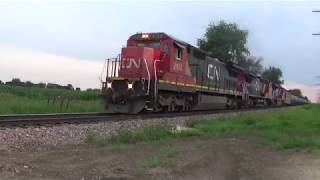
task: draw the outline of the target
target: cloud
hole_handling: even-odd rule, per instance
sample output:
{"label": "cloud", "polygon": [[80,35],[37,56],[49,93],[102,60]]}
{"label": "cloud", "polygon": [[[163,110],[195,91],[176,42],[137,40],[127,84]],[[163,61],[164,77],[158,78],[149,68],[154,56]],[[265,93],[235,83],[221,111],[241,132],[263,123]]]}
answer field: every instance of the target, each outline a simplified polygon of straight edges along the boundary
{"label": "cloud", "polygon": [[[32,50],[33,49],[19,48],[14,46],[0,45],[0,80],[5,81],[9,81],[14,77],[19,78],[24,81],[29,80],[36,83],[43,82],[47,82],[63,84],[72,84],[76,87],[81,87],[82,89],[91,88],[100,88],[100,78],[103,65],[103,61],[97,61],[63,56],[59,56],[54,54]],[[292,89],[296,88],[301,89],[302,93],[309,98],[312,102],[316,102],[320,88],[316,86],[312,86],[287,80],[283,86],[287,89]]]}
{"label": "cloud", "polygon": [[0,80],[5,81],[11,80],[14,77],[19,78],[24,81],[29,80],[36,83],[41,82],[47,82],[63,84],[72,84],[76,87],[81,87],[82,89],[89,88],[100,88],[100,74],[102,70],[103,66],[103,62],[96,61],[56,55],[44,52],[37,51],[30,49],[22,48],[18,48],[14,46],[0,45]]}
{"label": "cloud", "polygon": [[296,82],[288,81],[286,82],[285,82],[283,86],[287,89],[299,89],[301,90],[303,95],[308,97],[312,102],[317,102],[318,94],[320,91],[320,87],[318,86],[314,86],[303,84]]}

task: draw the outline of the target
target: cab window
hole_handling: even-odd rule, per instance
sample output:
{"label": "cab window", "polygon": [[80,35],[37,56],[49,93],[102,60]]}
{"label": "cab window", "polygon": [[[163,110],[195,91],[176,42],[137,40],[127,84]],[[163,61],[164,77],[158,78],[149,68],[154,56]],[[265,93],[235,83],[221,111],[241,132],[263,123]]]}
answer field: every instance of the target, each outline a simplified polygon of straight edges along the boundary
{"label": "cab window", "polygon": [[138,42],[137,45],[139,47],[148,47],[158,49],[160,48],[160,42]]}
{"label": "cab window", "polygon": [[151,48],[152,47],[156,49],[159,49],[160,47],[160,42],[152,42],[151,44]]}
{"label": "cab window", "polygon": [[165,54],[169,54],[169,47],[167,43],[166,42],[163,46],[163,51]]}
{"label": "cab window", "polygon": [[176,60],[181,60],[182,58],[182,49],[183,48],[177,47],[175,52],[176,58]]}

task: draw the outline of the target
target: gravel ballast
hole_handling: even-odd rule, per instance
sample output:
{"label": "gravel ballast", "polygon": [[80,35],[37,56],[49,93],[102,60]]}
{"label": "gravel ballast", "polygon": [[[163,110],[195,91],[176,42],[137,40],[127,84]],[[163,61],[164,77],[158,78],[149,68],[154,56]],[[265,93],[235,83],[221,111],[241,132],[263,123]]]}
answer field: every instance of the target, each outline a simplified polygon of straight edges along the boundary
{"label": "gravel ballast", "polygon": [[[226,117],[235,116],[244,113],[249,113],[247,112],[231,112],[233,113],[221,114],[213,114],[189,116],[166,118],[144,119],[136,120],[138,119],[130,120],[130,119],[122,121],[109,121],[87,124],[64,124],[56,126],[52,126],[48,127],[44,126],[39,127],[11,128],[0,129],[0,151],[38,151],[51,149],[59,146],[80,144],[84,143],[89,133],[93,133],[107,137],[115,134],[123,130],[132,130],[153,125],[165,125],[174,128],[181,125],[183,127],[198,121],[210,119],[216,119],[220,117]],[[276,109],[258,110],[254,112],[274,111],[285,110],[288,108],[278,108]]]}

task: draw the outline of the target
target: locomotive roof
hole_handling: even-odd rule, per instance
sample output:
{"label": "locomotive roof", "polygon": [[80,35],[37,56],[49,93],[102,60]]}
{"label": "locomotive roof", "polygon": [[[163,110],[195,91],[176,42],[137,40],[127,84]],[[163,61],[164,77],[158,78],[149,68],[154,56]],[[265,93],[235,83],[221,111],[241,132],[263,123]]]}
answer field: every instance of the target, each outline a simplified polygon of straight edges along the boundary
{"label": "locomotive roof", "polygon": [[163,32],[159,32],[145,33],[139,32],[129,37],[129,39],[141,38],[141,37],[143,34],[154,35],[154,36],[159,38],[160,39],[171,39],[175,41],[175,43],[185,46],[188,48],[194,48],[203,53],[207,56],[217,59],[219,62],[231,67],[234,69],[245,72],[247,74],[252,77],[255,77],[264,80],[268,80],[261,77],[246,70],[240,66],[232,62],[225,63],[207,52],[200,49],[188,43],[173,36],[165,33]]}
{"label": "locomotive roof", "polygon": [[190,44],[186,42],[176,38],[168,34],[161,32],[145,33],[139,32],[129,37],[129,39],[133,39],[140,38],[143,34],[150,35],[155,36],[153,37],[158,37],[160,39],[168,39],[166,38],[172,39],[176,42],[185,46],[190,46]]}

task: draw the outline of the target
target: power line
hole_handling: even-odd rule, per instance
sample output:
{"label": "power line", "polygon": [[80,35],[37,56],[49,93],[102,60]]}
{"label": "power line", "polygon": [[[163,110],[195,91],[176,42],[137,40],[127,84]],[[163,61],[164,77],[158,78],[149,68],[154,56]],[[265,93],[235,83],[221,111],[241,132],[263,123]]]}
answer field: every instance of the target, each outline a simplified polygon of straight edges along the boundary
{"label": "power line", "polygon": [[[313,33],[312,35],[316,36],[320,35],[320,33]],[[314,10],[311,12],[317,12],[315,13],[320,12],[320,10]]]}

